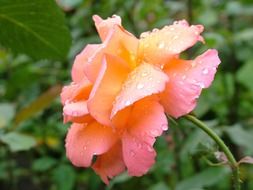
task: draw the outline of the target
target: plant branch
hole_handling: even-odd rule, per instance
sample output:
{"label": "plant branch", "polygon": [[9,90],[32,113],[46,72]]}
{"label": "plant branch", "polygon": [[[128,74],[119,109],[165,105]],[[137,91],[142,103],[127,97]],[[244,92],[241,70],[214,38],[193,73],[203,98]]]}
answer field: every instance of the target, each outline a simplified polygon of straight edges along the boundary
{"label": "plant branch", "polygon": [[229,162],[229,164],[232,170],[233,175],[234,187],[235,190],[240,190],[240,182],[239,171],[239,167],[233,155],[222,139],[211,129],[205,124],[201,121],[192,115],[186,115],[185,118],[193,123],[199,128],[201,129],[210,137],[217,143],[222,150],[226,156]]}

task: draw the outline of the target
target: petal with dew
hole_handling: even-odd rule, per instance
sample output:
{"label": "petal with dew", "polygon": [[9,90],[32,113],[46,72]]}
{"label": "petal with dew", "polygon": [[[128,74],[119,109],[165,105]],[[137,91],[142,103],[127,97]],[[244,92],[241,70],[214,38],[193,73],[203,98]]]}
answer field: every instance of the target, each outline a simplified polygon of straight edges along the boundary
{"label": "petal with dew", "polygon": [[167,83],[169,79],[168,77],[163,71],[156,67],[150,64],[144,63],[140,65],[134,70],[129,74],[127,80],[125,81],[119,94],[116,98],[111,115],[111,119],[119,110],[121,110],[139,100],[147,96],[158,93],[164,90],[166,85],[166,81]]}
{"label": "petal with dew", "polygon": [[94,122],[87,125],[74,123],[69,130],[66,139],[66,145],[65,143],[67,157],[68,157],[75,166],[80,167],[88,167],[91,165],[92,159],[94,155],[100,155],[108,151],[114,144],[117,140],[117,136],[115,135],[110,127],[106,127],[101,125],[96,122]]}
{"label": "petal with dew", "polygon": [[163,107],[158,103],[157,99],[151,96],[143,99],[137,102],[133,106],[132,111],[127,125],[126,130],[122,137],[123,153],[124,160],[126,165],[128,169],[129,174],[135,176],[140,176],[146,173],[155,161],[156,154],[153,148],[155,138],[161,135],[163,131],[168,129],[168,125],[166,116],[165,116]]}
{"label": "petal with dew", "polygon": [[91,121],[92,121],[92,117],[89,114],[89,112],[87,108],[87,102],[85,101],[80,101],[76,102],[70,103],[65,104],[64,108],[63,109],[64,121],[65,123],[70,121],[78,123],[87,123]]}
{"label": "petal with dew", "polygon": [[74,61],[74,64],[73,64],[71,73],[73,81],[77,83],[86,78],[85,73],[85,66],[93,60],[92,57],[93,57],[103,48],[102,45],[103,44],[88,44],[82,51],[82,52],[77,55]]}
{"label": "petal with dew", "polygon": [[105,54],[111,54],[119,57],[126,61],[128,63],[129,67],[131,67],[135,66],[136,54],[138,46],[138,39],[137,39],[132,35],[126,31],[121,27],[117,26],[114,26],[113,30],[111,30],[106,41],[105,40],[101,46],[99,46],[95,51],[94,49],[93,55],[89,57],[89,62],[86,63],[84,69],[85,74],[89,80],[93,83],[94,83],[97,77],[101,67],[103,58]]}
{"label": "petal with dew", "polygon": [[116,143],[115,144],[109,151],[104,154],[98,156],[96,161],[92,166],[92,167],[94,170],[101,178],[106,184],[109,184],[109,182],[108,178],[111,179],[115,176],[121,173],[125,170],[125,165],[123,160],[122,151],[122,146],[120,141]]}
{"label": "petal with dew", "polygon": [[188,48],[193,46],[197,41],[203,41],[202,35],[201,37],[200,34],[204,29],[202,25],[191,25],[190,27],[186,20],[180,20],[182,21],[177,21],[172,24],[174,25],[166,26],[160,30],[155,29],[151,32],[146,32],[141,34],[140,44],[138,50],[139,56],[141,61],[145,61],[149,63],[153,63],[161,67],[168,62],[168,60],[176,56],[180,53]]}
{"label": "petal with dew", "polygon": [[110,55],[105,55],[104,61],[96,81],[91,92],[88,102],[88,109],[91,115],[99,122],[104,125],[109,126],[111,125],[110,116],[113,102],[116,96],[119,92],[125,79],[126,79],[128,74],[130,71],[126,62],[118,57],[117,57]]}
{"label": "petal with dew", "polygon": [[208,50],[194,60],[188,60],[174,59],[165,66],[164,71],[170,76],[170,80],[166,86],[166,90],[160,95],[162,104],[165,108],[166,113],[176,118],[186,114],[190,112],[195,108],[196,104],[196,100],[199,96],[201,92],[202,88],[208,88],[212,81],[213,81],[216,70],[220,62],[217,51],[213,49],[212,50]]}
{"label": "petal with dew", "polygon": [[92,86],[90,82],[88,80],[84,79],[82,81],[78,83],[74,83],[74,82],[67,86],[64,86],[61,93],[61,101],[64,106],[65,104],[73,101],[84,100],[88,99],[89,95],[89,94],[91,91]]}
{"label": "petal with dew", "polygon": [[108,35],[110,30],[115,26],[113,25],[120,25],[121,27],[121,18],[119,16],[115,15],[104,20],[100,17],[98,15],[94,15],[93,18],[93,20],[95,23],[96,28],[99,34],[101,39],[103,40],[101,41],[104,41]]}

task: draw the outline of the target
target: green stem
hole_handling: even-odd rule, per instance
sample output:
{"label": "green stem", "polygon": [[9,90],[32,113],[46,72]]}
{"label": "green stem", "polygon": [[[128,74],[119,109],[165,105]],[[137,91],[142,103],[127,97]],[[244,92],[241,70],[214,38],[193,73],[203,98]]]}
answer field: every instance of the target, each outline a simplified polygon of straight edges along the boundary
{"label": "green stem", "polygon": [[201,121],[192,115],[186,115],[185,118],[193,123],[198,127],[201,129],[217,143],[222,150],[226,156],[230,164],[230,166],[232,170],[233,175],[234,187],[235,190],[239,190],[241,189],[240,186],[239,167],[233,155],[229,149],[220,137],[212,130]]}

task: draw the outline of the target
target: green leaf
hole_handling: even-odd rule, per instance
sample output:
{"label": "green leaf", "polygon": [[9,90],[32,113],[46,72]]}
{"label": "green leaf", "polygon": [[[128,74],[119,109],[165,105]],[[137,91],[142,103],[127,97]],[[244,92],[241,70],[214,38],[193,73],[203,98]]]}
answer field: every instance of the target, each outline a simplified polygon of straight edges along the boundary
{"label": "green leaf", "polygon": [[252,75],[253,65],[253,60],[250,60],[244,64],[240,69],[237,74],[237,78],[239,82],[243,84],[247,87],[252,91],[253,91]]}
{"label": "green leaf", "polygon": [[170,190],[170,188],[163,182],[159,182],[161,183],[158,183],[154,185],[153,185],[147,190]]}
{"label": "green leaf", "polygon": [[56,160],[50,157],[44,157],[40,158],[35,161],[34,161],[32,166],[33,170],[41,172],[45,171],[51,168],[57,163]]}
{"label": "green leaf", "polygon": [[56,4],[54,0],[0,0],[0,42],[4,47],[11,48],[14,52],[19,53],[24,53],[34,58],[38,59],[42,59],[46,58],[51,59],[64,59],[69,50],[71,42],[70,34],[65,24],[64,15]]}
{"label": "green leaf", "polygon": [[26,107],[21,110],[17,114],[15,117],[14,122],[15,120],[15,125],[17,125],[22,122],[48,107],[56,97],[58,97],[62,87],[59,85],[57,85],[52,87],[41,95],[39,97]]}
{"label": "green leaf", "polygon": [[230,126],[226,128],[226,131],[233,142],[240,146],[245,147],[247,149],[248,153],[253,153],[252,141],[253,131],[246,130],[241,126],[238,124],[239,125]]}
{"label": "green leaf", "polygon": [[217,168],[213,167],[215,168],[209,168],[189,178],[182,181],[176,186],[176,190],[198,190],[205,187],[210,186],[215,184],[221,180],[223,180],[225,175],[227,175],[229,172],[229,168],[220,168],[222,167]]}
{"label": "green leaf", "polygon": [[0,128],[3,127],[5,127],[8,123],[13,117],[15,113],[15,108],[13,104],[5,103],[1,103],[0,106]]}
{"label": "green leaf", "polygon": [[73,188],[76,177],[76,175],[74,171],[73,167],[66,165],[60,165],[60,166],[56,168],[53,172],[53,179],[55,182],[57,186],[57,189],[64,190],[72,190]]}
{"label": "green leaf", "polygon": [[36,145],[36,142],[34,138],[30,136],[23,134],[15,132],[9,132],[11,133],[3,134],[0,137],[0,141],[1,141],[9,146],[10,150],[14,152],[17,151],[28,150]]}

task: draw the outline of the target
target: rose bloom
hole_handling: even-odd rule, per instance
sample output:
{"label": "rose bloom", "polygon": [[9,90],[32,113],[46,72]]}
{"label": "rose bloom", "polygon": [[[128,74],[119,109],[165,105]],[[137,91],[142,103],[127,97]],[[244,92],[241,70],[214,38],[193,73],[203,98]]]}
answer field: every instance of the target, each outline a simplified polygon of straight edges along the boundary
{"label": "rose bloom", "polygon": [[151,32],[142,33],[139,39],[124,29],[121,25],[121,18],[115,15],[105,20],[95,15],[93,19],[101,40],[101,44],[88,44],[75,59],[72,70],[72,84],[64,87],[61,94],[63,107],[64,122],[72,122],[66,138],[66,154],[70,161],[77,167],[92,167],[105,183],[109,184],[109,179],[121,173],[127,169],[129,176],[140,176],[146,174],[155,161],[156,153],[153,147],[156,137],[160,136],[162,132],[168,129],[168,125],[165,113],[175,118],[182,116],[192,111],[196,105],[196,100],[199,96],[203,88],[209,87],[213,79],[220,61],[216,50],[210,49],[192,60],[184,60],[179,57],[180,53],[189,48],[199,41],[204,42],[201,33],[204,29],[202,25],[189,25],[185,20],[177,21],[172,24],[161,29],[155,29]]}

